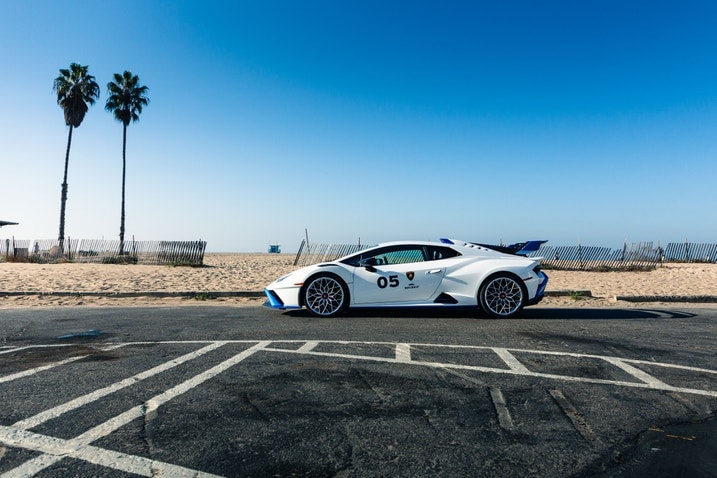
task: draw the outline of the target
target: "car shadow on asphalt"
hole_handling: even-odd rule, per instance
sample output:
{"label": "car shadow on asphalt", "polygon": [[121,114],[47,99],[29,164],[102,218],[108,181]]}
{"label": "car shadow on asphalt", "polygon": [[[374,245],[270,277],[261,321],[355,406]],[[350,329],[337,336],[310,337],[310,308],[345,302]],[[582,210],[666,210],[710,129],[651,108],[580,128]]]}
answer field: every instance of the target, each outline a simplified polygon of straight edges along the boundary
{"label": "car shadow on asphalt", "polygon": [[[608,308],[601,309],[597,308],[527,308],[514,317],[507,319],[494,319],[479,311],[474,307],[454,307],[449,309],[430,307],[416,308],[412,307],[387,309],[383,308],[352,309],[345,313],[344,317],[368,318],[387,317],[393,318],[460,319],[469,318],[479,320],[513,320],[517,319],[528,320],[626,320],[653,319],[682,319],[696,317],[695,313],[664,309]],[[284,312],[284,315],[295,317],[311,317],[307,310],[303,309]]]}
{"label": "car shadow on asphalt", "polygon": [[681,319],[695,317],[695,313],[666,309],[610,308],[537,308],[535,309],[526,309],[521,312],[519,317],[526,319],[564,319],[595,320],[618,319],[622,320],[629,319]]}

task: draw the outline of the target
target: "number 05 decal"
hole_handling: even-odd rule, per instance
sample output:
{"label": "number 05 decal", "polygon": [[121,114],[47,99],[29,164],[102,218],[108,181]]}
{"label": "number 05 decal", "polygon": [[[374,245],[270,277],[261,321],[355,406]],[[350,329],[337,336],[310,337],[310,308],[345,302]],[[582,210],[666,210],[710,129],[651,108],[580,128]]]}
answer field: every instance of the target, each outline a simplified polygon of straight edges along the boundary
{"label": "number 05 decal", "polygon": [[399,287],[399,281],[397,275],[392,275],[387,278],[382,276],[378,278],[377,283],[378,287],[382,289],[388,287]]}

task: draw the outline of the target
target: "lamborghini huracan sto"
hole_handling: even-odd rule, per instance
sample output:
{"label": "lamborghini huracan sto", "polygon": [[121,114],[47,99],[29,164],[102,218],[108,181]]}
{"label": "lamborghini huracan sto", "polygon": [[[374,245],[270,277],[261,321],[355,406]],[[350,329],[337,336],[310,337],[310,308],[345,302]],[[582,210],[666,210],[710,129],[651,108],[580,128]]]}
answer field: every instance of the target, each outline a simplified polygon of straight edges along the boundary
{"label": "lamborghini huracan sto", "polygon": [[278,279],[266,287],[267,306],[279,309],[292,309],[305,308],[314,316],[331,317],[341,314],[350,308],[434,307],[473,307],[490,317],[501,318],[514,316],[526,306],[537,304],[543,297],[549,278],[541,271],[540,258],[525,257],[527,253],[538,249],[544,241],[532,241],[506,246],[494,246],[442,238],[440,242],[418,241],[404,241],[384,243],[332,261],[304,267]]}

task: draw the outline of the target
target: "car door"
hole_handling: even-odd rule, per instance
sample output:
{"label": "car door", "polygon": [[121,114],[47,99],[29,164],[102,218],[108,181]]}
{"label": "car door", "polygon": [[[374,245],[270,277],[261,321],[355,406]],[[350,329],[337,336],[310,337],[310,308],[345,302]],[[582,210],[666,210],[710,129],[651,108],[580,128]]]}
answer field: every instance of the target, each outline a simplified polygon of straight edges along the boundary
{"label": "car door", "polygon": [[373,251],[370,257],[363,258],[365,266],[357,266],[354,271],[353,292],[353,302],[358,305],[393,303],[420,303],[430,300],[442,281],[446,268],[426,260],[425,247],[418,245],[401,245]]}

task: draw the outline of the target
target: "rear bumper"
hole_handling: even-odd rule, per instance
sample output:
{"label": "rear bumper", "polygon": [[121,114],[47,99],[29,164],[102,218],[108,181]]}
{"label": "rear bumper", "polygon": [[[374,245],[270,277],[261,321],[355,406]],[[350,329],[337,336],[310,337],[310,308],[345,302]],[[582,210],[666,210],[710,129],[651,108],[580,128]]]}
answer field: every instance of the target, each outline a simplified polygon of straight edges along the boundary
{"label": "rear bumper", "polygon": [[531,306],[529,305],[534,305],[538,303],[543,299],[545,292],[549,279],[547,275],[543,272],[539,270],[538,275],[540,277],[541,281],[536,292],[535,297],[528,301],[526,305]]}
{"label": "rear bumper", "polygon": [[531,306],[537,304],[543,300],[544,296],[540,296],[532,299],[526,303],[526,306]]}

